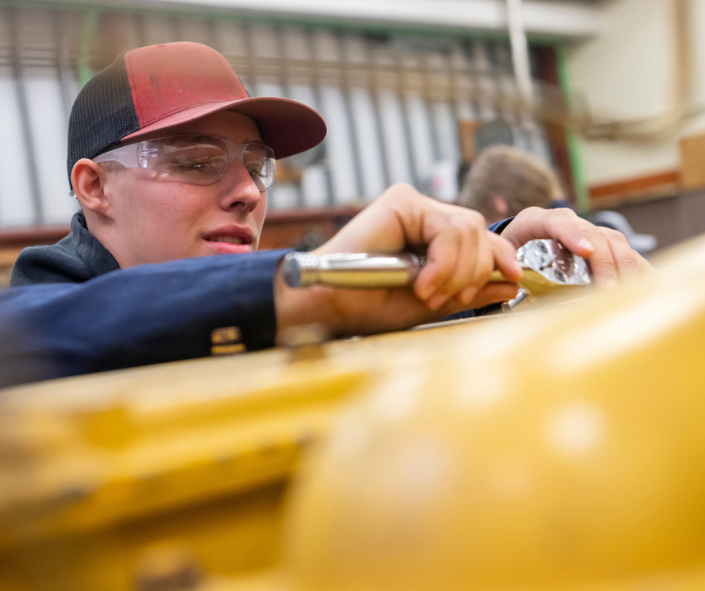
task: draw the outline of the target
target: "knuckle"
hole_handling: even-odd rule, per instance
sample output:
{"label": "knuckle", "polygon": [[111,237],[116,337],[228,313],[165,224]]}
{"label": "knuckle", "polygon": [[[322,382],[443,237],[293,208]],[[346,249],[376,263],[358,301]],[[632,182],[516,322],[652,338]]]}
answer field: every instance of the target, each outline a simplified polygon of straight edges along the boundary
{"label": "knuckle", "polygon": [[628,245],[627,239],[625,235],[619,231],[611,228],[602,228],[607,237],[612,240],[615,240]]}
{"label": "knuckle", "polygon": [[409,192],[418,193],[418,191],[411,185],[407,183],[395,183],[391,185],[390,190],[397,191]]}
{"label": "knuckle", "polygon": [[562,207],[564,208],[557,208],[559,209],[547,210],[558,219],[574,222],[574,221],[582,219],[570,208]]}
{"label": "knuckle", "polygon": [[484,229],[486,226],[486,222],[484,216],[480,213],[474,210],[469,209],[465,209],[464,213],[461,224],[462,223],[464,227],[469,227],[476,228],[481,227]]}
{"label": "knuckle", "polygon": [[621,267],[630,271],[636,270],[640,267],[639,262],[635,256],[630,255],[624,258],[621,262]]}
{"label": "knuckle", "polygon": [[383,198],[391,198],[396,200],[414,198],[421,196],[421,194],[412,185],[403,183],[395,183],[388,188],[382,195]]}

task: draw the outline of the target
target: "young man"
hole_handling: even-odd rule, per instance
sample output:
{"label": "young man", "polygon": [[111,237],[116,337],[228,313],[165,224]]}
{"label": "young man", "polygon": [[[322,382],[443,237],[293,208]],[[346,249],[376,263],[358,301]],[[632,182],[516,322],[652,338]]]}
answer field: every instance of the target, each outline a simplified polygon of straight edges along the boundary
{"label": "young man", "polygon": [[555,237],[576,253],[590,258],[598,283],[608,284],[647,265],[617,233],[595,227],[569,212],[530,210],[499,226],[503,236],[487,231],[481,214],[431,200],[405,185],[393,186],[317,252],[400,252],[409,244],[427,246],[429,260],[412,288],[358,292],[317,287],[297,291],[286,287],[277,270],[283,251],[255,252],[266,211],[267,190],[274,178],[274,160],[309,149],[322,141],[327,128],[318,113],[303,105],[280,98],[250,98],[225,58],[207,46],[191,43],[173,43],[130,50],[86,84],[73,106],[69,128],[69,171],[71,186],[83,210],[73,218],[71,234],[54,246],[29,248],[17,260],[11,289],[0,295],[0,371],[5,384],[208,355],[212,329],[237,325],[249,350],[272,346],[278,333],[293,324],[324,322],[334,334],[362,334],[403,328],[462,310],[512,298],[517,288],[511,283],[486,283],[495,267],[513,282],[521,276],[514,257],[514,249],[532,238]]}

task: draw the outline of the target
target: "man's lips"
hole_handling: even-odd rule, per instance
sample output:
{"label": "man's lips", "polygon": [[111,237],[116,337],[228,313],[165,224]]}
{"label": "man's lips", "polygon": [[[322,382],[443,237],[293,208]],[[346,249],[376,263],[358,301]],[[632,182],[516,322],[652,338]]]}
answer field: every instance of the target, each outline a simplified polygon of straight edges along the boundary
{"label": "man's lips", "polygon": [[204,235],[203,238],[210,248],[218,253],[241,253],[252,252],[253,233],[250,228],[237,226],[227,226],[218,228]]}
{"label": "man's lips", "polygon": [[217,236],[210,238],[206,238],[207,241],[212,242],[221,242],[236,245],[245,244],[249,244],[242,239],[238,237],[224,236]]}

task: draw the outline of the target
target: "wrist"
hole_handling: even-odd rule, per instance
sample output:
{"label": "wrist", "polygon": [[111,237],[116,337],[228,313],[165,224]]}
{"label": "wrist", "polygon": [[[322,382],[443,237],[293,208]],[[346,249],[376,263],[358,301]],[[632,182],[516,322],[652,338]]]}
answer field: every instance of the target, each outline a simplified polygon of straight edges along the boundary
{"label": "wrist", "polygon": [[278,342],[282,333],[292,326],[316,323],[324,325],[330,334],[336,336],[342,333],[343,323],[336,301],[335,295],[337,290],[323,286],[314,286],[306,288],[291,288],[285,282],[279,267],[274,278],[274,300]]}

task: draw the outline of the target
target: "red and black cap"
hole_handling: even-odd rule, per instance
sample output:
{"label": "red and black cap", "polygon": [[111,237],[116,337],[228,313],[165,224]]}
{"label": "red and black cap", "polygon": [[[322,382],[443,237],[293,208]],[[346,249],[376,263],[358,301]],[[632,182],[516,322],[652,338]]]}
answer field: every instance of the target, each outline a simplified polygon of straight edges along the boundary
{"label": "red and black cap", "polygon": [[272,148],[277,158],[283,158],[308,150],[321,142],[326,134],[326,124],[317,112],[303,104],[291,100],[272,97],[250,97],[227,60],[215,50],[205,45],[189,42],[177,42],[138,48],[123,53],[109,66],[98,73],[82,88],[72,108],[68,136],[68,167],[69,179],[74,165],[80,158],[93,158],[102,153],[156,131],[164,130],[220,111],[231,110],[253,117],[259,127],[263,142]]}

